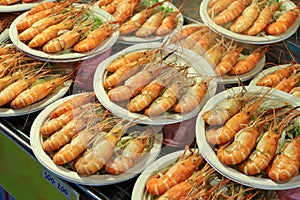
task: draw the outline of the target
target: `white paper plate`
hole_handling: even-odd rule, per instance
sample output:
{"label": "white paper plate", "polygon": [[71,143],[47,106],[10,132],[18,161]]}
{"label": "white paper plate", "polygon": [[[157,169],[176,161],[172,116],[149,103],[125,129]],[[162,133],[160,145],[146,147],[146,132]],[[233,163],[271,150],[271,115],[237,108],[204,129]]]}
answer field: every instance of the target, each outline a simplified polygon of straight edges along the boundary
{"label": "white paper plate", "polygon": [[18,3],[10,5],[1,5],[0,3],[0,12],[15,12],[28,10],[36,6],[42,2],[53,1],[55,0],[45,0],[43,1],[38,1],[30,3]]}
{"label": "white paper plate", "polygon": [[80,176],[74,171],[69,170],[61,166],[55,164],[53,161],[42,148],[42,138],[40,133],[40,129],[44,122],[48,119],[51,112],[60,105],[64,102],[73,97],[75,95],[72,95],[61,99],[46,107],[37,117],[34,121],[31,128],[30,133],[30,143],[34,154],[37,158],[40,163],[49,170],[57,175],[63,179],[74,183],[88,185],[92,185],[96,186],[105,185],[121,182],[129,179],[139,174],[142,170],[156,159],[160,152],[161,147],[162,143],[162,133],[155,134],[154,143],[153,147],[148,154],[143,156],[140,161],[127,172],[119,175],[110,175],[108,174],[102,175]]}
{"label": "white paper plate", "polygon": [[266,69],[261,72],[256,76],[255,75],[255,79],[254,77],[249,84],[249,86],[256,86],[256,85],[258,82],[259,81],[264,77],[267,75],[272,73],[280,69],[285,68],[292,65],[288,64],[283,64],[285,65],[280,65],[271,67]]}
{"label": "white paper plate", "polygon": [[[200,5],[200,10],[199,10],[201,18],[205,24],[211,28],[213,30],[221,34],[230,39],[234,39],[234,40],[246,43],[257,44],[268,44],[277,42],[282,41],[288,38],[294,34],[297,30],[299,28],[300,22],[300,17],[296,20],[292,26],[284,33],[280,35],[276,35],[256,36],[250,36],[233,32],[219,25],[215,24],[207,12],[208,8],[208,3],[212,0],[203,0],[201,4]],[[281,1],[285,7],[289,10],[297,6],[291,1],[289,0],[283,0],[285,1]]]}
{"label": "white paper plate", "polygon": [[[132,192],[131,199],[134,200],[147,200],[146,196],[147,192],[145,187],[148,179],[158,170],[162,169],[168,166],[177,160],[184,152],[184,150],[180,150],[182,151],[177,151],[166,155],[158,159],[146,168],[141,174],[136,181]],[[186,155],[189,155],[189,151],[186,151]]]}
{"label": "white paper plate", "polygon": [[62,97],[66,94],[69,89],[71,85],[71,82],[66,82],[62,87],[61,85],[60,89],[49,95],[44,99],[31,105],[24,108],[18,109],[6,108],[0,107],[0,117],[7,117],[23,115],[41,110],[42,109],[53,102],[54,102]]}
{"label": "white paper plate", "polygon": [[[221,163],[217,157],[216,153],[213,150],[211,145],[207,141],[205,135],[205,124],[202,118],[203,113],[213,108],[219,102],[224,99],[240,92],[242,88],[238,87],[235,87],[222,92],[209,99],[199,114],[197,118],[196,125],[196,140],[200,151],[203,156],[208,163],[217,171],[221,174],[230,179],[238,183],[248,186],[261,189],[270,190],[281,190],[294,188],[299,187],[300,183],[300,175],[297,176],[286,182],[278,183],[270,179],[266,178],[261,178],[253,176],[249,176]],[[294,106],[299,106],[300,102],[298,98],[281,91],[274,90],[270,92],[274,98],[286,101],[287,102]],[[255,86],[246,86],[247,91],[252,92],[262,91],[262,88],[265,91],[270,88]]]}
{"label": "white paper plate", "polygon": [[[131,46],[108,58],[99,64],[96,70],[94,77],[94,90],[98,99],[102,104],[106,108],[116,115],[123,118],[145,124],[159,125],[170,124],[186,120],[191,118],[197,115],[201,108],[210,96],[214,95],[216,91],[216,84],[214,79],[210,82],[210,86],[208,91],[206,95],[198,107],[191,111],[185,114],[178,114],[164,113],[166,114],[154,117],[149,117],[143,114],[133,113],[129,111],[125,108],[110,100],[103,86],[103,82],[106,76],[106,66],[120,56],[130,52],[139,51],[155,48],[161,48],[163,44],[155,42],[157,43],[146,43],[138,44]],[[188,63],[192,70],[196,73],[205,77],[210,77],[208,76],[216,77],[212,69],[206,61],[191,51],[180,48],[170,44],[170,46],[163,47],[169,51],[175,50],[177,55],[179,56],[177,63],[184,65]]]}
{"label": "white paper plate", "polygon": [[[19,40],[18,36],[18,32],[16,26],[18,22],[24,18],[27,14],[27,12],[25,12],[15,19],[11,25],[9,30],[9,34],[10,38],[14,45],[18,47],[19,49],[27,54],[32,56],[38,59],[46,61],[59,62],[72,62],[90,58],[96,55],[103,53],[115,44],[119,36],[119,31],[117,30],[99,46],[92,50],[86,53],[75,53],[77,52],[72,53],[58,54],[60,53],[54,54],[52,54],[44,52],[40,50],[31,48],[26,44]],[[100,11],[95,11],[96,16],[97,16],[104,22],[109,22],[113,21],[113,17],[110,14],[103,10],[98,10]]]}
{"label": "white paper plate", "polygon": [[[164,36],[153,36],[153,35],[148,37],[142,38],[143,37],[139,37],[132,35],[120,35],[118,41],[118,42],[126,44],[133,44],[142,43],[153,42],[157,42],[161,41],[165,38],[169,36],[172,32],[171,33]],[[179,13],[177,17],[177,23],[176,27],[179,27],[183,25],[184,21],[184,19],[182,13]],[[175,11],[179,9],[178,8],[170,2],[167,1],[162,5],[169,8],[171,8]]]}

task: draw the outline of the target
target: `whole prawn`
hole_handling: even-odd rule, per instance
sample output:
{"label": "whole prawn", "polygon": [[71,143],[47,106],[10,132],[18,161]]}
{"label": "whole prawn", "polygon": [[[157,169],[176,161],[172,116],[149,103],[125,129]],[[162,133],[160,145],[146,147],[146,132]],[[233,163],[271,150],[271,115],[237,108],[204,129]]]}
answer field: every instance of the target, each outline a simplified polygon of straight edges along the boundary
{"label": "whole prawn", "polygon": [[203,56],[206,51],[207,51],[215,45],[217,41],[218,35],[212,31],[208,31],[204,33],[203,36],[198,39],[191,49],[191,50],[200,55]]}
{"label": "whole prawn", "polygon": [[119,86],[112,89],[108,91],[108,97],[113,101],[121,101],[129,99],[139,93],[142,88],[153,80],[154,77],[160,74],[161,71],[167,67],[169,66],[167,65],[156,63],[148,63],[145,68],[138,73],[131,77],[125,81],[124,85]]}
{"label": "whole prawn", "polygon": [[76,116],[59,130],[46,139],[43,143],[43,149],[48,152],[53,151],[55,151],[59,149],[68,143],[69,143],[72,138],[85,128],[92,119],[96,117],[95,111],[94,113],[91,109],[81,113],[77,116]]}
{"label": "whole prawn", "polygon": [[122,66],[127,64],[129,63],[136,62],[140,59],[145,59],[141,57],[146,57],[150,56],[154,54],[154,51],[152,50],[147,50],[143,51],[138,51],[127,53],[121,56],[116,59],[111,63],[107,66],[106,65],[106,70],[109,72],[113,73],[114,72]]}
{"label": "whole prawn", "polygon": [[223,11],[235,1],[236,0],[218,0],[213,3],[213,6],[211,3],[207,11],[209,15],[213,17],[214,16],[216,16]]}
{"label": "whole prawn", "polygon": [[73,75],[71,74],[72,75],[67,75],[60,77],[56,78],[52,80],[35,85],[34,86],[27,89],[22,92],[12,101],[11,100],[10,106],[15,109],[18,109],[26,107],[45,98],[59,86],[66,82],[68,80],[70,80]]}
{"label": "whole prawn", "polygon": [[52,25],[54,25],[63,20],[67,15],[66,13],[62,14],[58,14],[56,15],[43,18],[35,22],[28,28],[21,32],[18,37],[21,41],[29,41],[35,36],[40,33],[48,27]]}
{"label": "whole prawn", "polygon": [[63,103],[50,113],[50,117],[51,119],[56,118],[66,112],[83,105],[93,101],[95,100],[95,93],[93,92],[84,92],[86,93],[81,93],[71,98]]}
{"label": "whole prawn", "polygon": [[247,99],[247,98],[242,91],[241,92],[234,96],[220,101],[215,107],[211,109],[206,111],[202,114],[202,118],[204,122],[210,125],[222,125],[226,123],[232,116],[236,114],[241,110]]}
{"label": "whole prawn", "polygon": [[244,73],[248,72],[256,67],[256,66],[260,60],[265,54],[268,50],[269,48],[268,44],[267,46],[260,47],[255,50],[249,55],[245,58],[241,60],[238,61],[235,65],[229,72],[229,74],[236,75],[244,74]]}
{"label": "whole prawn", "polygon": [[69,1],[64,1],[60,3],[59,3],[53,7],[52,8],[46,9],[31,15],[28,15],[17,23],[16,26],[17,30],[19,31],[23,31],[31,26],[32,24],[41,19],[51,15],[51,14],[56,13],[61,11],[71,4],[73,0],[67,0]]}
{"label": "whole prawn", "polygon": [[151,103],[149,107],[144,110],[144,114],[148,116],[157,116],[165,112],[171,108],[177,101],[179,97],[182,93],[184,88],[187,83],[187,81],[185,77],[186,75],[184,71],[183,74],[178,75],[170,84],[160,96]]}
{"label": "whole prawn", "polygon": [[228,73],[234,66],[237,62],[240,54],[244,48],[244,47],[231,46],[227,51],[221,60],[216,66],[214,70],[216,74],[220,75],[224,75]]}
{"label": "whole prawn", "polygon": [[75,161],[74,168],[77,172],[78,174],[83,175],[89,175],[93,174],[102,168],[111,157],[113,155],[116,143],[121,137],[124,133],[129,127],[134,125],[134,123],[130,122],[126,122],[122,120],[107,133],[104,133],[97,138],[93,141],[91,149],[85,154],[81,157]]}
{"label": "whole prawn", "polygon": [[290,93],[293,88],[299,83],[300,79],[300,75],[298,74],[293,73],[292,75],[284,79],[277,84],[274,88],[285,92]]}
{"label": "whole prawn", "polygon": [[280,153],[276,155],[274,160],[267,170],[267,173],[270,178],[275,181],[285,181],[290,179],[295,176],[299,173],[300,161],[300,135],[299,135],[293,139],[285,147]]}
{"label": "whole prawn", "polygon": [[[198,166],[204,162],[204,160],[202,156],[200,156],[198,152],[195,152],[191,151],[187,146],[180,160],[173,165],[165,172],[163,172],[163,175],[156,174],[152,176],[147,180],[146,185],[147,192],[148,192],[153,195],[160,195],[164,194],[164,193],[175,185],[184,181],[190,177],[196,170]],[[188,156],[185,155],[187,150],[191,152]]]}
{"label": "whole prawn", "polygon": [[80,41],[78,43],[74,45],[73,50],[77,52],[81,53],[85,52],[90,51],[95,48],[99,46],[104,40],[112,35],[115,29],[112,24],[108,23],[107,23],[96,29],[94,30],[89,33],[88,33],[87,37]]}
{"label": "whole prawn", "polygon": [[86,150],[91,141],[98,135],[102,135],[106,133],[103,132],[106,131],[116,124],[114,119],[108,118],[94,125],[91,125],[87,127],[81,131],[75,136],[72,138],[71,142],[62,147],[59,151],[54,154],[53,158],[52,158],[55,164],[60,165],[73,161],[75,159]]}
{"label": "whole prawn", "polygon": [[185,27],[178,32],[173,35],[170,41],[172,43],[177,43],[181,40],[182,40],[186,38],[193,33],[207,26],[202,25],[204,26],[202,26],[198,25],[200,26],[194,25],[196,26],[190,25],[192,26]]}
{"label": "whole prawn", "polygon": [[202,79],[201,81],[195,83],[191,86],[190,86],[185,94],[179,98],[178,103],[175,104],[172,109],[176,112],[179,113],[185,113],[189,112],[197,107],[201,101],[202,101],[206,94],[209,87],[209,84],[211,80],[210,78],[206,79]]}
{"label": "whole prawn", "polygon": [[139,4],[140,2],[140,0],[122,0],[118,5],[115,12],[113,14],[114,19],[120,24],[124,23],[126,21],[132,16],[135,9]]}
{"label": "whole prawn", "polygon": [[[232,3],[224,10],[218,15],[214,17],[213,16],[213,20],[216,24],[220,25],[228,23],[234,20],[240,16],[246,7],[249,3],[249,0],[237,0]],[[250,2],[252,2],[251,0]]]}
{"label": "whole prawn", "polygon": [[19,79],[23,76],[25,76],[31,71],[27,69],[23,70],[20,70],[13,72],[10,74],[2,78],[0,78],[0,91],[1,91],[10,85],[14,82]]}
{"label": "whole prawn", "polygon": [[148,18],[154,11],[156,8],[164,3],[164,1],[163,1],[155,4],[150,7],[146,8],[140,12],[137,13],[127,21],[121,24],[120,29],[120,34],[123,35],[127,35],[135,31],[143,25]]}
{"label": "whole prawn", "polygon": [[196,42],[200,40],[202,39],[200,38],[203,38],[205,34],[209,31],[209,28],[205,26],[205,27],[202,28],[189,35],[189,36],[179,41],[177,44],[182,46],[184,48],[188,49],[192,49]]}
{"label": "whole prawn", "polygon": [[80,19],[82,15],[84,10],[82,9],[79,11],[70,12],[70,16],[65,19],[59,23],[48,27],[31,39],[29,43],[28,42],[28,46],[32,48],[43,47],[46,43],[52,39],[56,38],[59,35],[59,31],[64,30],[68,30],[72,29],[72,28],[76,22]]}
{"label": "whole prawn", "polygon": [[122,1],[123,0],[113,0],[111,3],[104,6],[101,6],[101,8],[110,14],[112,14],[116,11],[117,7]]}
{"label": "whole prawn", "polygon": [[268,25],[272,18],[279,6],[279,4],[277,3],[272,3],[272,4],[267,6],[262,10],[257,18],[253,23],[247,30],[243,31],[243,34],[251,35],[252,36],[256,35],[264,30],[267,25]]}
{"label": "whole prawn", "polygon": [[299,116],[299,112],[292,112],[279,123],[277,125],[275,121],[271,127],[270,127],[268,131],[265,132],[257,144],[255,149],[246,160],[239,165],[239,170],[248,175],[254,175],[259,173],[267,168],[270,162],[271,162],[275,155],[278,143],[278,141],[286,124],[296,117]]}
{"label": "whole prawn", "polygon": [[22,92],[28,88],[29,88],[31,84],[44,75],[49,72],[44,71],[46,72],[40,73],[41,72],[34,73],[22,78],[11,84],[0,92],[0,106],[1,106],[10,102],[14,99]]}
{"label": "whole prawn", "polygon": [[276,21],[268,25],[267,26],[265,29],[266,32],[271,35],[277,35],[285,33],[288,29],[292,26],[299,16],[300,12],[300,5],[297,5],[296,7],[288,11],[280,16]]}
{"label": "whole prawn", "polygon": [[52,1],[47,2],[49,1],[45,2],[42,2],[32,8],[28,11],[27,15],[32,15],[41,11],[44,10],[52,8],[56,6],[58,2]]}
{"label": "whole prawn", "polygon": [[240,163],[246,159],[249,156],[256,144],[257,139],[261,133],[263,126],[268,120],[269,119],[260,120],[260,118],[259,118],[249,126],[246,127],[242,129],[235,135],[234,140],[233,142],[229,144],[229,143],[222,146],[218,149],[217,154],[218,159],[223,163],[227,165],[236,164]]}
{"label": "whole prawn", "polygon": [[206,137],[207,141],[211,144],[224,144],[232,140],[238,131],[242,129],[244,125],[248,123],[251,119],[251,118],[254,113],[264,100],[265,96],[267,95],[268,91],[267,91],[260,97],[252,102],[251,103],[247,102],[247,105],[240,111],[231,117],[222,127],[215,129],[211,129],[207,131],[206,132]]}
{"label": "whole prawn", "polygon": [[77,25],[76,23],[72,30],[69,30],[55,38],[49,41],[43,46],[42,50],[47,53],[56,53],[64,50],[69,49],[79,42],[81,37],[85,34],[91,29],[93,22],[93,18],[89,19],[83,20],[80,20]]}
{"label": "whole prawn", "polygon": [[289,77],[293,72],[294,74],[299,67],[300,69],[300,65],[289,65],[289,66],[281,68],[265,76],[256,83],[257,86],[261,86],[274,87],[280,83],[283,79]]}
{"label": "whole prawn", "polygon": [[53,118],[52,119],[50,114],[50,119],[43,124],[40,129],[40,134],[45,135],[50,135],[54,133],[62,128],[73,119],[80,114],[85,112],[90,109],[95,107],[95,104],[93,103],[89,103],[82,105],[75,108],[71,110],[69,110],[63,113],[57,117]]}
{"label": "whole prawn", "polygon": [[137,137],[129,141],[126,145],[122,151],[122,153],[116,156],[112,156],[108,161],[106,164],[105,169],[108,173],[113,174],[120,174],[125,172],[140,160],[141,156],[142,156],[144,151],[147,144],[148,139],[156,132],[154,128],[150,127],[143,132]]}
{"label": "whole prawn", "polygon": [[155,31],[154,34],[156,36],[164,36],[170,33],[176,27],[177,17],[180,13],[180,10],[176,10],[178,11],[174,11],[167,14],[167,16],[165,16],[160,25]]}
{"label": "whole prawn", "polygon": [[201,170],[197,171],[184,181],[175,185],[169,189],[157,199],[160,200],[169,200],[184,199],[188,198],[188,197],[193,190],[200,188],[203,183],[204,185],[207,181],[209,177],[215,170],[211,168],[207,163]]}
{"label": "whole prawn", "polygon": [[144,87],[138,95],[132,98],[129,102],[127,106],[128,110],[132,112],[138,112],[144,109],[151,104],[154,99],[156,99],[169,84],[174,76],[178,73],[173,68],[169,67],[162,71],[162,72],[159,76]]}
{"label": "whole prawn", "polygon": [[152,35],[158,28],[161,24],[164,18],[165,14],[166,13],[162,11],[158,11],[149,17],[141,27],[135,32],[135,36],[140,37],[148,37]]}
{"label": "whole prawn", "polygon": [[229,28],[232,32],[240,33],[246,30],[252,25],[259,15],[260,11],[260,6],[257,0],[253,0],[253,2],[247,7],[246,7],[241,16],[238,17]]}

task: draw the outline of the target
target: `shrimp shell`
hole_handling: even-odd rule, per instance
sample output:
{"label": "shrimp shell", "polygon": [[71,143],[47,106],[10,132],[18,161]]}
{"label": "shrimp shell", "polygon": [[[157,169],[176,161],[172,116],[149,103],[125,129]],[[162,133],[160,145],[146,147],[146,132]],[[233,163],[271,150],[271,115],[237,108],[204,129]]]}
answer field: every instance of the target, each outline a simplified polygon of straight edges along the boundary
{"label": "shrimp shell", "polygon": [[213,20],[216,24],[221,25],[221,24],[225,24],[234,20],[240,16],[244,10],[246,8],[247,4],[246,0],[237,0],[232,3],[222,12],[218,15],[213,18]]}
{"label": "shrimp shell", "polygon": [[268,50],[269,48],[269,46],[263,46],[265,47],[261,47],[255,50],[249,55],[245,58],[241,60],[238,61],[235,65],[229,72],[230,74],[235,75],[239,75],[244,74],[255,68],[258,63]]}
{"label": "shrimp shell", "polygon": [[182,96],[180,98],[177,104],[174,105],[173,108],[174,111],[180,113],[186,113],[196,108],[203,99],[208,89],[210,80],[204,80],[204,79],[197,83],[196,83],[188,89],[188,91]]}
{"label": "shrimp shell", "polygon": [[256,146],[256,148],[244,162],[239,165],[239,170],[248,175],[254,175],[259,173],[267,168],[270,162],[271,162],[275,155],[278,144],[278,141],[282,133],[284,126],[300,114],[299,112],[292,112],[287,116],[278,124],[277,125],[275,121],[273,124],[269,129],[270,130],[266,131],[258,142]]}
{"label": "shrimp shell", "polygon": [[56,118],[68,111],[72,110],[83,105],[91,102],[95,100],[95,93],[93,92],[85,92],[87,93],[82,93],[75,96],[66,101],[55,109],[55,110],[50,113],[50,119]]}
{"label": "shrimp shell", "polygon": [[135,35],[138,37],[147,37],[152,35],[158,28],[162,22],[162,21],[164,18],[164,12],[160,11],[161,12],[158,12],[149,17],[146,21],[140,28],[140,29],[135,32]]}
{"label": "shrimp shell", "polygon": [[300,75],[296,74],[293,74],[289,77],[284,79],[275,86],[274,88],[285,92],[290,93],[293,88],[299,83],[300,79]]}
{"label": "shrimp shell", "polygon": [[296,71],[296,68],[300,68],[300,64],[299,66],[294,65],[290,65],[290,66],[282,68],[279,69],[265,76],[256,83],[257,87],[258,86],[275,87],[277,85],[285,78],[289,77],[292,73]]}
{"label": "shrimp shell", "polygon": [[193,153],[186,157],[185,156],[185,152],[189,149],[186,147],[182,157],[179,161],[170,168],[161,176],[157,174],[154,175],[149,178],[146,183],[146,188],[149,193],[153,195],[160,195],[166,192],[168,189],[173,187],[173,186],[182,182],[189,178],[192,174],[197,168],[204,160],[202,156],[199,155],[199,153]]}
{"label": "shrimp shell", "polygon": [[268,91],[267,91],[260,97],[253,102],[248,102],[248,103],[241,111],[234,115],[221,127],[217,129],[211,129],[207,131],[206,132],[206,137],[207,141],[211,144],[224,144],[234,139],[234,137],[238,131],[240,131],[243,127],[246,124],[250,121],[252,116],[254,113],[264,100],[265,95],[267,95]]}
{"label": "shrimp shell", "polygon": [[257,4],[256,0],[254,0],[250,6],[246,7],[241,16],[238,17],[230,27],[229,29],[233,32],[240,33],[248,29],[253,23],[257,18],[259,16],[260,10],[259,6]]}
{"label": "shrimp shell", "polygon": [[[220,0],[216,1],[213,5],[210,4],[208,11],[207,11],[210,16],[216,16],[221,12],[223,11],[235,1],[236,0]],[[212,2],[211,0],[210,2]]]}
{"label": "shrimp shell", "polygon": [[268,25],[272,18],[279,6],[279,4],[278,3],[274,3],[266,7],[262,10],[257,18],[251,26],[247,30],[243,31],[243,34],[246,34],[252,36],[256,35],[262,31],[264,30],[264,28]]}
{"label": "shrimp shell", "polygon": [[172,43],[176,43],[186,38],[193,33],[206,26],[188,26],[190,27],[186,27],[181,30],[173,36],[172,37],[170,42]]}
{"label": "shrimp shell", "polygon": [[49,95],[53,90],[57,89],[57,87],[61,85],[66,81],[70,79],[70,75],[65,75],[67,76],[59,77],[58,78],[42,83],[38,84],[30,88],[29,88],[18,95],[10,104],[11,108],[18,109],[26,107],[34,103],[43,99]]}
{"label": "shrimp shell", "polygon": [[284,33],[292,26],[299,16],[300,12],[300,5],[297,5],[296,7],[280,16],[276,21],[276,22],[269,24],[265,29],[266,32],[271,35],[279,35]]}
{"label": "shrimp shell", "polygon": [[300,163],[300,137],[299,134],[296,138],[292,139],[292,141],[282,150],[280,154],[277,154],[274,160],[267,170],[267,173],[270,178],[275,181],[284,181],[288,180],[297,175],[298,175],[299,171]]}
{"label": "shrimp shell", "polygon": [[225,54],[221,60],[217,65],[214,70],[218,75],[224,75],[228,73],[234,66],[236,64],[240,54],[242,51],[244,47],[239,47],[239,48],[235,46],[235,47],[230,48]]}

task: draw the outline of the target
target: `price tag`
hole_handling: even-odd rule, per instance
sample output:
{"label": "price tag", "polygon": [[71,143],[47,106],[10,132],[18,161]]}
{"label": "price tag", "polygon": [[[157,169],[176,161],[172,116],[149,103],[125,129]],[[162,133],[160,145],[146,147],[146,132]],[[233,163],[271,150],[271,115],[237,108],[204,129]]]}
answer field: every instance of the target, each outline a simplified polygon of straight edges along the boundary
{"label": "price tag", "polygon": [[42,172],[43,177],[49,182],[56,188],[64,195],[70,200],[79,200],[79,194],[70,186],[64,182],[57,178],[50,172],[44,169],[43,168]]}

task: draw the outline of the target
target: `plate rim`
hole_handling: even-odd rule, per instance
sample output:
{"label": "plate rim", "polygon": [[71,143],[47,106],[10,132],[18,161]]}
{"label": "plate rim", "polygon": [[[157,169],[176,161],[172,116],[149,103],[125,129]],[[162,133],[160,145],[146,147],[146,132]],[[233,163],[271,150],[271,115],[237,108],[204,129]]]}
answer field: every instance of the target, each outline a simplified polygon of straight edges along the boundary
{"label": "plate rim", "polygon": [[[196,122],[196,140],[199,150],[201,154],[208,163],[217,171],[224,176],[240,184],[260,189],[271,190],[281,190],[290,189],[294,188],[299,187],[300,179],[300,175],[297,176],[288,181],[289,182],[278,183],[268,178],[260,178],[253,176],[249,176],[238,171],[221,163],[218,159],[215,153],[212,149],[210,145],[206,140],[205,135],[203,131],[205,128],[205,124],[202,118],[203,113],[214,106],[218,102],[223,99],[228,97],[241,91],[241,87],[234,87],[227,90],[222,91],[213,97],[209,99],[197,117]],[[299,106],[300,104],[299,100],[295,97],[279,90],[271,89],[270,94],[271,93],[281,97],[295,106]],[[261,91],[262,89],[266,91],[271,88],[260,86],[245,86],[247,91],[254,92]],[[298,182],[290,183],[290,181],[297,179]]]}
{"label": "plate rim", "polygon": [[[9,29],[9,36],[13,44],[18,47],[18,49],[28,55],[43,61],[60,62],[73,62],[82,60],[90,58],[102,53],[103,53],[113,46],[117,41],[119,36],[119,29],[113,32],[113,34],[103,42],[103,44],[90,51],[86,53],[81,53],[73,52],[75,53],[57,54],[51,54],[44,52],[43,51],[31,48],[26,44],[19,40],[18,36],[19,34],[15,25],[27,15],[28,11],[24,13],[23,13],[16,18],[12,23]],[[113,16],[101,9],[101,10],[96,11],[91,8],[97,16],[103,20],[105,22],[113,21]]]}
{"label": "plate rim", "polygon": [[112,184],[117,183],[128,180],[134,177],[140,173],[146,165],[156,159],[160,152],[162,144],[162,137],[163,139],[162,133],[155,134],[155,142],[153,147],[149,153],[150,159],[146,160],[145,166],[139,169],[134,173],[125,173],[118,175],[111,175],[107,174],[103,175],[80,176],[74,171],[69,170],[61,166],[55,164],[53,161],[42,148],[42,140],[41,136],[39,132],[40,128],[44,121],[48,118],[51,111],[52,111],[64,102],[73,97],[83,93],[78,93],[80,94],[70,95],[65,97],[59,100],[54,102],[46,107],[35,119],[31,127],[30,132],[30,143],[32,150],[34,154],[37,159],[42,165],[44,167],[59,177],[65,180],[69,181],[73,183],[94,186],[100,186]]}
{"label": "plate rim", "polygon": [[53,94],[49,94],[49,96],[35,103],[24,108],[19,109],[5,108],[0,108],[0,117],[7,117],[18,116],[27,114],[39,111],[40,110],[41,110],[50,104],[58,100],[66,94],[70,88],[72,83],[70,82],[72,81],[68,81],[64,83],[64,86]]}
{"label": "plate rim", "polygon": [[[300,18],[298,17],[292,26],[284,33],[276,36],[274,35],[268,35],[264,37],[251,36],[235,33],[214,23],[210,17],[207,12],[207,7],[210,0],[203,0],[200,5],[199,13],[201,18],[204,23],[214,31],[228,38],[232,38],[240,42],[242,42],[252,44],[269,44],[282,41],[288,38],[294,34],[297,30],[300,24]],[[290,9],[296,7],[296,6],[293,2],[289,0],[285,0],[284,2],[288,5]]]}
{"label": "plate rim", "polygon": [[[144,124],[159,125],[171,124],[183,121],[191,118],[195,116],[200,112],[201,106],[188,113],[184,114],[184,117],[180,116],[180,114],[176,114],[176,120],[173,114],[171,118],[168,116],[164,117],[160,116],[152,118],[138,113],[133,113],[111,101],[110,101],[104,88],[102,84],[102,80],[105,73],[105,67],[115,59],[119,56],[125,53],[151,48],[155,48],[162,47],[163,43],[157,42],[152,42],[150,43],[142,43],[136,44],[124,49],[121,51],[109,57],[100,63],[97,68],[94,75],[93,85],[96,96],[101,103],[109,110],[113,113],[118,116]],[[193,62],[196,62],[208,64],[204,59],[199,59],[198,56],[195,56],[195,53],[185,49],[180,49],[180,53],[184,51],[187,54],[193,55]],[[213,96],[216,92],[217,84],[213,78],[210,85],[212,85],[209,91],[206,95]],[[208,77],[211,73],[211,77],[215,77],[213,70],[209,68],[205,68],[206,72],[208,72]],[[173,45],[169,45],[165,48],[172,49],[179,49]],[[198,105],[204,105],[204,102],[203,102]]]}

